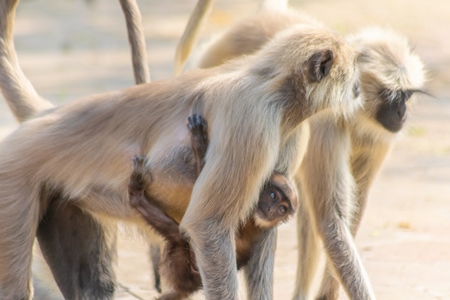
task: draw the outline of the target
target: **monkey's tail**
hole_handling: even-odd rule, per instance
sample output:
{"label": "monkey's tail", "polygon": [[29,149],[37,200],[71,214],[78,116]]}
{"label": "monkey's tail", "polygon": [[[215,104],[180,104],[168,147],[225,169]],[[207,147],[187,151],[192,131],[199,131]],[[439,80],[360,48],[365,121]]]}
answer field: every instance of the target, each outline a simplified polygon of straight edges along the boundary
{"label": "monkey's tail", "polygon": [[184,66],[191,51],[198,39],[199,33],[211,12],[214,4],[216,0],[198,0],[198,1],[191,15],[187,25],[183,34],[178,44],[176,51],[174,65],[174,74],[177,75],[179,74]]}
{"label": "monkey's tail", "polygon": [[0,87],[1,91],[16,119],[20,122],[27,120],[40,111],[53,107],[53,104],[39,96],[31,83],[25,75],[20,67],[15,50],[13,39],[13,27],[18,0],[4,0],[0,2]]}
{"label": "monkey's tail", "polygon": [[[183,34],[178,44],[176,51],[174,63],[174,73],[177,77],[183,68],[191,51],[198,39],[199,34],[212,10],[215,0],[198,0],[197,4],[193,11]],[[276,9],[284,11],[287,10],[288,4],[288,0],[263,0],[260,7],[261,10],[265,10]]]}
{"label": "monkey's tail", "polygon": [[131,49],[133,68],[136,85],[150,82],[150,74],[147,62],[147,57],[145,39],[142,23],[142,17],[138,6],[135,0],[119,0],[124,14],[127,27],[128,37]]}

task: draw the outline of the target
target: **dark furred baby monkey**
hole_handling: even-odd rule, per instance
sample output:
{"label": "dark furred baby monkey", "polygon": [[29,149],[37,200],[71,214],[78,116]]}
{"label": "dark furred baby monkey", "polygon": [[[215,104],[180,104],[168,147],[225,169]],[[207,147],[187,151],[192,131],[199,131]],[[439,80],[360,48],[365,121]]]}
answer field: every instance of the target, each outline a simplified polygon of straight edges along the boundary
{"label": "dark furred baby monkey", "polygon": [[169,291],[157,299],[162,300],[174,300],[186,298],[190,294],[201,288],[201,279],[195,261],[194,254],[188,242],[180,233],[179,228],[179,224],[165,213],[154,201],[145,195],[145,186],[151,181],[151,177],[149,173],[145,171],[145,158],[138,156],[133,158],[133,171],[130,179],[129,188],[129,193],[131,205],[137,209],[152,228],[166,240],[165,248],[161,255],[160,266],[161,275],[167,280],[173,290]]}
{"label": "dark furred baby monkey", "polygon": [[[158,300],[170,300],[183,299],[201,288],[201,278],[196,265],[194,254],[191,250],[189,243],[180,233],[178,223],[170,217],[157,205],[155,200],[145,194],[145,188],[151,180],[151,175],[145,168],[145,157],[138,156],[133,159],[133,170],[129,185],[129,193],[131,205],[138,210],[150,226],[165,239],[166,243],[161,259],[160,268],[161,275],[165,278],[172,289],[161,296]],[[247,264],[253,249],[264,230],[275,226],[295,213],[298,201],[295,190],[290,182],[284,175],[274,172],[270,179],[261,192],[257,206],[251,218],[241,227],[236,235],[236,252],[238,269]],[[190,132],[191,145],[195,158],[195,169],[198,177],[204,165],[204,160],[209,142],[207,132],[207,123],[201,115],[194,114],[188,118],[188,128]]]}

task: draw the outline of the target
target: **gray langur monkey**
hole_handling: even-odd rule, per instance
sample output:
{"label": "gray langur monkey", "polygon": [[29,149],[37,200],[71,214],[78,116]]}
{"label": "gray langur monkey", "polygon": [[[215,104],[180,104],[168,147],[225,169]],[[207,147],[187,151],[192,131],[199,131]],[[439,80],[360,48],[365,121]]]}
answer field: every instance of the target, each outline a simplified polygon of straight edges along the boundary
{"label": "gray langur monkey", "polygon": [[[390,30],[375,28],[362,31],[348,38],[351,43],[358,51],[358,67],[360,71],[360,86],[354,87],[360,91],[365,105],[353,117],[346,121],[328,112],[317,114],[308,120],[311,134],[306,154],[296,179],[303,204],[297,215],[299,250],[296,287],[293,299],[308,299],[312,282],[317,266],[318,242],[322,240],[327,256],[327,267],[317,299],[337,299],[340,281],[350,299],[374,299],[375,297],[353,241],[364,211],[370,187],[384,160],[406,120],[408,106],[415,93],[423,93],[424,75],[422,62],[413,52],[409,46],[406,38]],[[271,40],[279,32],[296,25],[305,23],[321,26],[317,21],[291,10],[263,10],[257,14],[235,25],[207,48],[200,59],[199,66],[203,68],[214,67],[239,56],[253,53]]]}
{"label": "gray langur monkey", "polygon": [[[360,225],[370,189],[385,159],[395,142],[407,119],[408,108],[418,94],[427,94],[423,89],[425,79],[422,61],[412,50],[405,37],[391,30],[370,27],[351,36],[347,39],[360,53],[358,63],[361,74],[361,94],[365,103],[363,109],[356,113],[347,126],[337,127],[336,137],[345,132],[340,149],[346,156],[339,159],[329,150],[322,154],[328,161],[328,165],[318,164],[320,145],[329,134],[331,126],[319,118],[311,118],[310,127],[318,128],[317,135],[311,138],[299,176],[300,185],[305,193],[303,195],[310,205],[310,215],[317,220],[320,215],[320,206],[312,204],[319,199],[325,199],[331,204],[339,202],[343,204],[340,208],[344,213],[350,235],[355,236]],[[301,289],[301,285],[310,286],[314,272],[317,267],[317,243],[312,240],[315,232],[324,237],[325,251],[338,253],[340,246],[329,241],[333,233],[322,228],[323,233],[314,229],[321,225],[308,218],[302,219],[302,214],[297,214],[300,249],[305,251],[299,251],[299,263],[304,262],[303,266],[298,265],[296,291],[297,299],[307,298],[309,289]],[[352,272],[337,272],[337,276],[333,276],[334,267],[328,262],[317,299],[338,299],[339,280],[349,295],[358,288],[358,281],[354,280]],[[320,184],[309,180],[312,175],[316,178],[329,173],[330,166],[336,169],[342,166],[341,171]],[[335,189],[333,193],[323,192],[324,184]],[[339,188],[348,183],[349,188]],[[344,284],[353,283],[349,288]]]}
{"label": "gray langur monkey", "polygon": [[[49,263],[59,288],[66,299],[78,299],[109,298],[114,291],[115,279],[112,263],[116,254],[115,243],[115,227],[110,225],[106,227],[101,224],[92,216],[81,210],[75,205],[54,201],[48,204],[47,210],[38,227],[37,234],[41,250]],[[14,115],[19,122],[23,122],[46,110],[55,106],[39,96],[20,68],[13,44],[13,27],[15,11],[18,0],[9,0],[1,2],[0,33],[0,83],[3,94]],[[146,49],[140,11],[135,0],[120,0],[126,22],[129,41],[131,46],[134,75],[137,84],[150,82],[150,76],[147,64]],[[51,295],[56,298],[63,297],[54,290],[51,277],[47,271],[42,258],[38,257],[33,269],[34,282],[36,285],[39,299],[48,299]]]}
{"label": "gray langur monkey", "polygon": [[[211,70],[192,71],[175,79],[145,84],[120,91],[91,96],[57,108],[51,109],[28,121],[0,143],[0,299],[31,299],[30,268],[34,238],[51,203],[69,203],[99,223],[112,219],[127,221],[145,226],[127,200],[127,181],[131,173],[129,162],[137,154],[148,156],[147,166],[155,177],[146,191],[161,201],[160,205],[166,213],[180,224],[180,228],[188,235],[196,257],[206,297],[210,299],[237,299],[237,282],[234,245],[235,230],[255,205],[261,187],[273,171],[280,172],[291,181],[300,164],[301,132],[299,126],[306,118],[331,107],[338,114],[350,114],[360,103],[352,94],[360,78],[355,66],[356,52],[332,32],[321,28],[300,25],[290,28],[280,34],[255,54]],[[260,256],[257,252],[274,246],[274,231],[269,231],[250,260],[252,273],[245,272],[250,299],[268,299],[272,297],[272,256]],[[209,121],[210,142],[204,168],[196,182],[192,176],[192,153],[187,144],[185,121],[191,113],[202,113]],[[92,294],[94,299],[111,299],[114,289],[109,267],[92,273],[88,261],[80,259],[81,285],[96,281],[105,288]],[[112,250],[105,245],[104,253],[97,251],[97,241],[89,243],[80,246],[93,247],[92,253],[109,266]],[[3,21],[12,26],[16,6],[2,3]],[[102,227],[98,227],[99,244],[110,245]],[[53,272],[60,267],[49,254],[46,258]],[[11,77],[10,81],[18,91],[21,86],[20,79]],[[2,49],[2,63],[8,58],[8,52]],[[1,72],[2,81],[14,72]],[[10,44],[3,34],[1,47]],[[3,93],[12,86],[1,85]]]}

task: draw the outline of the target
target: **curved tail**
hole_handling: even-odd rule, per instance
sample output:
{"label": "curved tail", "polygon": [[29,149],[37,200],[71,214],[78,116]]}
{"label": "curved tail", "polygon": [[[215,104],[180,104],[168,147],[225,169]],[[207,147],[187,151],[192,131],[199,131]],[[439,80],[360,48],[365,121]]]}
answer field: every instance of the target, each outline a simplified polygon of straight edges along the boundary
{"label": "curved tail", "polygon": [[147,62],[146,46],[142,23],[142,17],[139,9],[136,0],[119,0],[124,14],[127,27],[128,37],[131,48],[132,59],[134,75],[136,84],[146,83],[150,82],[150,74]]}
{"label": "curved tail", "polygon": [[20,123],[30,118],[40,111],[53,107],[53,104],[39,96],[31,83],[25,75],[20,67],[15,50],[13,39],[13,27],[18,0],[4,0],[0,2],[0,89],[15,117]]}
{"label": "curved tail", "polygon": [[193,47],[197,41],[199,33],[211,12],[214,4],[215,0],[198,0],[196,6],[193,11],[183,34],[179,42],[176,50],[174,66],[174,71],[175,75],[179,74],[184,66],[189,55]]}

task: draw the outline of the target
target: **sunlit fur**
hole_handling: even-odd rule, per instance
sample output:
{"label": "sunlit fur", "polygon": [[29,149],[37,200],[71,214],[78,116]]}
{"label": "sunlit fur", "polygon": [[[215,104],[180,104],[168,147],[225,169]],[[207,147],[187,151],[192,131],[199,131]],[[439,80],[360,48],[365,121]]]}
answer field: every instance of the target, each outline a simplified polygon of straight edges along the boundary
{"label": "sunlit fur", "polygon": [[[342,201],[348,207],[349,213],[346,217],[351,235],[355,235],[359,227],[366,204],[369,190],[386,156],[389,152],[398,135],[388,131],[375,120],[378,105],[384,101],[396,101],[383,95],[383,91],[389,90],[396,91],[419,91],[423,88],[424,78],[423,64],[418,56],[414,54],[405,37],[389,29],[372,28],[363,30],[348,38],[359,52],[358,66],[361,73],[361,94],[364,101],[364,108],[356,113],[354,118],[349,122],[349,127],[345,129],[350,138],[349,151],[350,166],[341,169],[341,179],[337,178],[326,185],[335,189],[335,195],[339,195],[339,191],[343,192],[340,197],[330,196],[331,204],[337,201]],[[297,284],[294,299],[307,299],[310,289],[310,285],[316,266],[316,259],[317,242],[311,241],[312,229],[308,223],[308,218],[302,220],[300,214],[298,218],[299,228],[299,243],[304,245],[298,248],[308,250],[299,254],[299,263],[297,271]],[[318,299],[337,299],[339,284],[329,271],[330,265],[326,271],[318,295]],[[355,277],[355,273],[338,273],[338,278],[343,284],[346,291],[352,296],[352,291],[362,289],[357,285],[364,282]],[[316,157],[318,147],[329,134],[324,133],[322,139],[318,139],[316,144],[310,143],[308,153],[305,157],[305,163],[311,155]],[[320,179],[325,172],[330,173],[329,169],[304,171],[304,182],[308,176],[316,176]],[[310,193],[310,204],[318,200],[323,194],[318,191]],[[346,183],[355,188],[345,190],[341,186]],[[414,101],[414,93],[407,102],[407,106]],[[337,166],[337,161],[330,159],[330,166]],[[306,189],[308,185],[304,183],[300,185]],[[344,157],[348,160],[348,152]],[[345,175],[348,171],[352,176]],[[310,169],[316,168],[311,164]],[[328,252],[333,252],[331,248]]]}
{"label": "sunlit fur", "polygon": [[174,74],[177,75],[181,72],[186,61],[193,47],[197,41],[199,34],[201,30],[212,10],[213,5],[216,0],[198,0],[196,5],[191,15],[181,38],[180,39],[176,50],[174,62]]}
{"label": "sunlit fur", "polygon": [[[383,90],[396,91],[403,91],[407,90],[416,91],[422,89],[425,79],[425,74],[423,68],[423,64],[418,56],[414,54],[405,37],[390,29],[384,29],[375,27],[362,30],[348,38],[350,42],[359,52],[358,66],[361,71],[361,89],[365,99],[364,110],[359,111],[356,115],[358,126],[352,126],[353,132],[363,134],[369,132],[375,140],[380,140],[385,138],[390,139],[396,136],[390,134],[378,123],[374,117],[378,106],[383,97]],[[414,93],[408,103],[414,102],[415,96]],[[386,97],[388,101],[394,101],[393,97]]]}
{"label": "sunlit fur", "polygon": [[[311,132],[307,152],[296,178],[304,208],[298,214],[299,253],[296,289],[293,299],[307,299],[317,264],[318,243],[322,240],[330,263],[318,295],[317,299],[337,299],[339,283],[329,273],[333,272],[351,299],[374,299],[374,295],[351,236],[356,233],[364,210],[369,189],[397,134],[388,131],[376,121],[375,116],[378,106],[383,101],[382,93],[387,90],[398,91],[420,91],[424,81],[423,65],[408,45],[406,38],[390,30],[374,28],[368,29],[349,37],[350,42],[359,52],[357,65],[360,72],[361,96],[364,101],[364,106],[356,111],[354,115],[346,120],[326,111],[316,115],[308,120]],[[241,55],[247,55],[256,51],[280,32],[298,24],[312,24],[318,27],[323,27],[318,22],[293,11],[263,11],[239,23],[214,41],[206,50],[200,60],[200,67],[213,67]],[[387,100],[394,101],[392,96]]]}
{"label": "sunlit fur", "polygon": [[[23,121],[34,115],[38,112],[52,107],[52,104],[39,96],[32,85],[23,73],[19,65],[17,56],[15,51],[13,39],[13,26],[16,9],[19,0],[9,0],[7,1],[1,1],[0,6],[0,66],[1,70],[0,75],[0,87],[5,99],[19,99],[16,101],[12,100],[7,102],[13,113],[19,121]],[[20,101],[23,99],[27,99],[27,101]]]}
{"label": "sunlit fur", "polygon": [[[178,221],[182,218],[181,227],[189,237],[197,258],[206,296],[210,298],[237,299],[237,280],[233,244],[236,228],[256,203],[260,189],[274,169],[292,178],[299,161],[298,153],[299,125],[303,120],[324,109],[332,107],[340,113],[353,110],[360,103],[350,96],[357,78],[355,51],[333,33],[321,28],[300,25],[283,32],[254,55],[209,71],[193,71],[172,80],[160,81],[120,91],[91,96],[52,110],[26,122],[0,144],[0,271],[0,298],[29,299],[33,293],[30,284],[30,264],[35,232],[40,219],[46,211],[47,199],[44,195],[57,194],[56,201],[68,201],[99,218],[112,218],[142,224],[138,215],[129,205],[127,197],[127,182],[131,172],[131,158],[140,153],[149,157],[148,167],[155,176],[147,191],[157,194],[165,211]],[[190,167],[186,120],[197,109],[210,121],[210,146],[207,154],[205,167],[196,183],[186,174]],[[305,64],[314,54],[330,50],[335,54],[330,73],[319,83],[307,80],[307,69]],[[248,282],[253,299],[270,298],[271,273],[261,269],[259,282]],[[257,253],[273,246],[273,235],[269,234],[263,243],[257,247]],[[259,264],[265,266],[272,264],[272,259]],[[324,96],[323,89],[332,94]]]}

